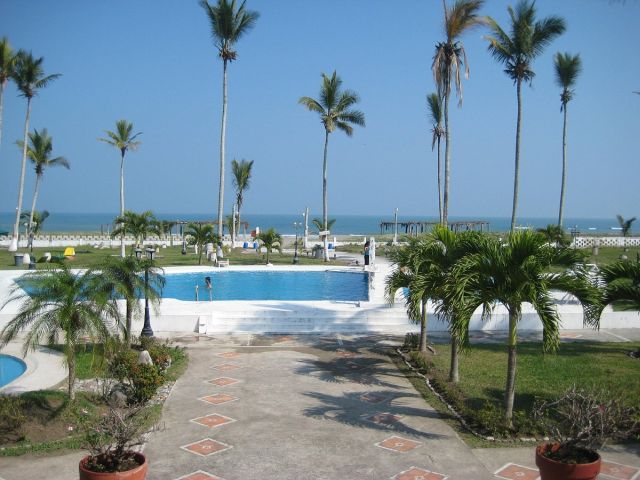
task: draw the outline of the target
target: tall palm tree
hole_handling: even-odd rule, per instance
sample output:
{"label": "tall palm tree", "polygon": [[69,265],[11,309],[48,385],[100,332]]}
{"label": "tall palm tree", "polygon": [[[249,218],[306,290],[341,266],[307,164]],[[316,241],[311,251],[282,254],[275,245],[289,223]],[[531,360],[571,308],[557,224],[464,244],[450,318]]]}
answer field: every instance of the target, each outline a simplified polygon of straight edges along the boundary
{"label": "tall palm tree", "polygon": [[61,339],[64,346],[65,361],[68,369],[68,393],[71,399],[75,397],[73,387],[76,375],[76,348],[84,342],[83,338],[88,337],[94,342],[103,341],[110,336],[108,325],[114,320],[119,326],[120,318],[116,303],[101,290],[94,288],[95,274],[91,271],[75,272],[62,263],[54,268],[29,273],[21,279],[22,286],[16,284],[11,290],[9,299],[3,306],[16,301],[20,304],[18,314],[0,331],[0,347],[4,346],[22,331],[26,331],[23,346],[24,355],[45,341],[52,345]]}
{"label": "tall palm tree", "polygon": [[[452,328],[464,343],[468,342],[468,327],[470,319],[476,309],[483,306],[483,318],[488,318],[494,306],[499,303],[506,307],[509,319],[508,332],[508,360],[504,401],[506,426],[512,427],[512,421],[515,392],[517,349],[517,327],[522,315],[522,304],[526,302],[533,306],[543,325],[543,350],[554,351],[558,348],[560,321],[551,291],[559,291],[574,294],[583,305],[586,324],[596,325],[599,300],[598,289],[590,283],[587,273],[577,265],[583,259],[577,250],[550,246],[542,235],[529,231],[517,231],[510,234],[506,245],[487,235],[478,253],[462,257],[454,268],[456,281],[447,283],[448,295],[462,300],[458,304],[462,306]],[[551,267],[563,267],[561,273],[551,273]]]}
{"label": "tall palm tree", "polygon": [[489,51],[494,59],[505,66],[505,74],[516,83],[517,103],[517,115],[513,201],[511,224],[511,232],[515,230],[518,200],[520,163],[520,148],[522,105],[521,87],[523,80],[531,84],[535,74],[532,68],[533,60],[542,54],[544,50],[554,39],[565,31],[565,23],[562,18],[555,16],[550,16],[540,20],[536,20],[536,10],[534,1],[520,0],[514,9],[509,5],[508,10],[511,21],[511,35],[507,34],[494,19],[488,17],[488,24],[492,34],[486,37],[489,42]]}
{"label": "tall palm tree", "polygon": [[223,234],[223,211],[224,189],[225,157],[226,124],[227,106],[227,68],[229,63],[237,59],[237,53],[234,49],[235,45],[243,35],[253,28],[259,16],[258,12],[245,9],[245,0],[238,6],[235,0],[218,0],[216,5],[212,5],[206,0],[200,0],[200,4],[205,11],[210,21],[211,33],[216,47],[223,62],[223,98],[220,145],[220,166],[219,189],[217,218],[220,238]]}
{"label": "tall palm tree", "polygon": [[237,216],[235,220],[236,224],[235,232],[238,234],[241,223],[241,208],[243,204],[244,196],[244,192],[250,187],[250,180],[252,172],[253,160],[249,161],[243,160],[239,163],[234,159],[231,163],[233,175],[233,183],[236,190],[236,196]]}
{"label": "tall palm tree", "polygon": [[2,134],[3,108],[3,100],[4,90],[9,81],[12,77],[14,73],[15,56],[7,38],[3,37],[0,41],[0,144],[1,146]]}
{"label": "tall palm tree", "polygon": [[442,108],[442,100],[437,93],[432,93],[427,96],[427,102],[430,120],[432,124],[432,150],[434,149],[437,143],[437,179],[438,195],[439,217],[440,223],[443,223],[443,203],[441,181],[442,176],[441,171],[441,140],[445,133],[442,124],[442,119],[443,115]]}
{"label": "tall palm tree", "polygon": [[[299,99],[299,103],[303,105],[309,110],[319,114],[325,130],[323,166],[323,230],[328,230],[327,170],[327,159],[329,134],[337,128],[350,137],[354,134],[352,125],[365,126],[365,115],[360,111],[351,108],[360,101],[356,92],[349,90],[340,91],[342,82],[335,70],[330,78],[322,72],[322,84],[320,92],[320,101],[306,96]],[[324,261],[328,263],[328,236],[324,234]]]}
{"label": "tall palm tree", "polygon": [[267,252],[266,259],[266,263],[269,264],[269,257],[273,250],[277,250],[278,252],[282,253],[282,238],[280,234],[272,227],[265,231],[260,232],[256,238],[261,242],[261,246],[266,248]]}
{"label": "tall palm tree", "polygon": [[[125,214],[124,197],[124,162],[127,151],[133,151],[137,149],[141,142],[135,139],[142,133],[140,132],[133,134],[134,127],[132,123],[123,119],[116,122],[116,132],[106,130],[107,137],[97,139],[118,149],[121,153],[120,172],[120,215],[121,217]],[[121,237],[121,257],[125,257],[125,253],[124,232]]]}
{"label": "tall palm tree", "polygon": [[58,74],[45,75],[42,66],[44,58],[34,58],[32,54],[21,49],[16,55],[14,68],[13,77],[21,96],[27,99],[27,105],[24,130],[21,169],[18,193],[18,202],[13,233],[9,251],[17,251],[18,245],[18,240],[19,222],[22,211],[22,206],[24,190],[24,181],[26,168],[27,148],[27,144],[32,98],[37,95],[39,89],[44,88],[61,75]]}
{"label": "tall palm tree", "polygon": [[151,211],[145,211],[139,214],[132,211],[125,211],[124,215],[116,217],[113,223],[117,225],[111,233],[112,239],[120,235],[122,239],[127,234],[133,235],[135,243],[132,249],[132,254],[136,247],[142,246],[149,235],[154,234],[159,235],[160,233],[156,219]]}
{"label": "tall palm tree", "polygon": [[[47,167],[55,167],[60,166],[69,169],[70,165],[68,161],[65,157],[59,157],[51,158],[53,147],[52,138],[48,134],[46,127],[39,132],[35,129],[33,133],[29,133],[29,144],[27,147],[27,156],[34,166],[36,175],[36,179],[31,209],[28,226],[29,232],[31,232],[31,226],[34,220],[33,215],[35,211],[40,186],[44,172]],[[18,141],[18,146],[23,147],[22,142]]]}
{"label": "tall palm tree", "polygon": [[209,243],[218,244],[220,241],[221,237],[217,234],[214,231],[213,225],[209,224],[191,223],[187,225],[185,233],[188,243],[197,247],[199,256],[198,261],[200,266],[202,262],[202,257],[205,245]]}
{"label": "tall palm tree", "polygon": [[561,110],[563,113],[563,150],[562,154],[563,160],[561,190],[558,222],[558,226],[562,228],[564,206],[567,164],[567,105],[573,98],[574,92],[573,88],[581,71],[581,59],[579,54],[571,55],[568,53],[557,53],[554,58],[554,64],[556,76],[556,84],[563,89],[560,95],[561,101]]}
{"label": "tall palm tree", "polygon": [[446,225],[448,221],[449,194],[451,159],[451,130],[449,122],[449,101],[451,93],[451,84],[453,79],[459,100],[458,106],[462,106],[462,70],[467,79],[469,75],[469,67],[465,50],[460,38],[465,33],[475,27],[484,23],[484,19],[478,13],[485,0],[456,0],[450,9],[443,0],[445,41],[437,43],[432,65],[432,69],[437,90],[437,94],[443,102],[445,145],[445,161],[442,223]]}

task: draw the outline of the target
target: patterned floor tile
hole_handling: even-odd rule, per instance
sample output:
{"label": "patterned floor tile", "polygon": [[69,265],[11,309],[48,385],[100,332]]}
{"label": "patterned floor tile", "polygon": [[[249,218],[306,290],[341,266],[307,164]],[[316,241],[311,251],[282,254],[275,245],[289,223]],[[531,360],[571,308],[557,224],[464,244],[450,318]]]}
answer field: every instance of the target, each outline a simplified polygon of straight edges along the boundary
{"label": "patterned floor tile", "polygon": [[241,381],[239,380],[228,377],[217,377],[217,378],[209,380],[207,382],[221,387],[235,384]]}
{"label": "patterned floor tile", "polygon": [[198,399],[206,402],[210,404],[219,405],[238,400],[238,397],[222,393],[218,393],[216,394],[210,395],[203,397],[201,397]]}
{"label": "patterned floor tile", "polygon": [[433,472],[419,468],[415,467],[411,467],[410,469],[399,473],[392,478],[392,480],[445,480],[449,478],[449,477],[443,474]]}
{"label": "patterned floor tile", "polygon": [[383,402],[389,398],[387,397],[389,396],[378,393],[373,392],[369,392],[360,396],[360,399],[363,401],[374,404],[378,404]]}
{"label": "patterned floor tile", "polygon": [[185,445],[180,448],[191,453],[201,456],[207,456],[221,452],[233,447],[218,441],[213,440],[209,438],[205,438],[197,442]]}
{"label": "patterned floor tile", "polygon": [[636,478],[640,478],[640,468],[619,464],[612,462],[606,461],[602,461],[601,474],[606,475],[615,479],[620,480],[632,480]]}
{"label": "patterned floor tile", "polygon": [[237,352],[231,351],[227,351],[229,352],[224,352],[216,354],[219,357],[228,359],[235,358],[239,357],[241,354]]}
{"label": "patterned floor tile", "polygon": [[208,415],[192,419],[190,421],[210,428],[214,428],[226,424],[235,422],[236,420],[232,418],[217,414]]}
{"label": "patterned floor tile", "polygon": [[352,358],[356,356],[356,353],[354,352],[342,350],[338,350],[335,355],[338,357],[343,358]]}
{"label": "patterned floor tile", "polygon": [[222,478],[201,470],[199,470],[180,477],[174,480],[225,480]]}
{"label": "patterned floor tile", "polygon": [[373,415],[364,418],[369,421],[376,424],[386,426],[390,426],[399,421],[403,417],[399,416],[384,412],[386,413],[377,413]]}
{"label": "patterned floor tile", "polygon": [[381,442],[374,444],[377,446],[385,449],[403,453],[410,451],[422,445],[422,443],[408,439],[397,436],[393,436],[388,438]]}
{"label": "patterned floor tile", "polygon": [[236,364],[230,363],[223,363],[221,364],[215,365],[214,364],[213,369],[220,371],[228,371],[235,370],[239,368],[241,368],[241,366]]}
{"label": "patterned floor tile", "polygon": [[539,479],[539,471],[536,469],[512,463],[508,463],[495,472],[494,475],[499,478],[509,480],[535,480]]}
{"label": "patterned floor tile", "polygon": [[346,363],[347,368],[354,371],[358,371],[363,369],[366,367],[362,365],[351,361]]}

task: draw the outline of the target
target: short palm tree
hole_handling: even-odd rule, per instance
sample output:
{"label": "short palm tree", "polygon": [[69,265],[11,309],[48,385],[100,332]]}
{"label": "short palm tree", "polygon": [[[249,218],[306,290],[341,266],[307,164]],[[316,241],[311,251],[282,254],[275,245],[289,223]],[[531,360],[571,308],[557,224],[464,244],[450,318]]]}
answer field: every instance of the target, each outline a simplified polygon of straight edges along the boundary
{"label": "short palm tree", "polygon": [[[324,223],[322,219],[313,218],[312,222],[318,232],[322,231],[324,228]],[[331,230],[336,221],[336,219],[328,219],[326,225],[326,230]]]}
{"label": "short palm tree", "polygon": [[[506,246],[490,236],[485,238],[478,252],[461,258],[454,268],[456,282],[447,282],[448,295],[458,299],[461,307],[452,328],[464,344],[468,342],[468,327],[471,317],[477,308],[483,306],[483,317],[488,318],[496,304],[502,304],[507,310],[509,319],[508,332],[508,360],[504,400],[505,424],[511,428],[515,395],[517,348],[517,327],[522,315],[522,305],[526,302],[532,305],[543,325],[543,350],[554,351],[559,347],[559,328],[561,323],[551,292],[558,291],[573,294],[583,305],[586,324],[596,325],[599,300],[599,291],[590,283],[587,273],[577,265],[583,259],[577,250],[550,246],[542,235],[529,231],[517,231],[509,235]],[[552,266],[564,269],[559,273],[551,273]]]}
{"label": "short palm tree", "polygon": [[567,235],[562,227],[558,225],[549,224],[544,228],[540,228],[536,230],[539,233],[544,236],[547,241],[552,245],[559,247],[566,247],[570,245],[571,241]]}
{"label": "short palm tree", "polygon": [[244,199],[244,192],[249,188],[252,171],[252,167],[254,162],[253,160],[249,161],[243,159],[239,163],[234,159],[231,163],[233,175],[233,182],[236,192],[236,196],[237,216],[235,220],[236,224],[235,230],[236,236],[239,232],[241,223],[241,209]]}
{"label": "short palm tree", "polygon": [[22,331],[27,331],[24,340],[24,354],[45,342],[54,344],[61,340],[64,345],[64,354],[68,372],[68,393],[71,399],[75,398],[73,388],[76,376],[76,349],[84,342],[83,338],[88,337],[94,342],[103,341],[110,336],[108,325],[114,321],[119,325],[120,319],[116,303],[99,289],[94,288],[95,274],[91,271],[75,272],[62,263],[55,267],[30,273],[22,277],[21,285],[16,285],[11,289],[10,296],[5,305],[18,301],[20,305],[18,313],[0,332],[0,348],[12,340]]}
{"label": "short palm tree", "polygon": [[479,11],[483,4],[484,0],[455,0],[451,8],[447,7],[445,0],[443,0],[445,41],[437,43],[432,65],[432,69],[437,90],[438,97],[442,99],[443,107],[445,143],[445,161],[442,223],[446,225],[448,221],[449,191],[451,155],[451,130],[449,122],[449,101],[451,94],[451,83],[454,82],[459,101],[459,106],[462,106],[462,71],[467,79],[469,75],[469,67],[464,47],[460,39],[462,35],[475,27],[484,23],[484,18],[479,15]]}
{"label": "short palm tree", "polygon": [[261,247],[265,247],[267,251],[266,259],[266,263],[269,264],[269,257],[273,250],[275,250],[282,253],[282,239],[280,234],[276,232],[275,228],[269,228],[268,230],[260,232],[257,236],[257,238],[261,243]]}
{"label": "short palm tree", "polygon": [[[103,292],[115,300],[120,299],[125,299],[125,323],[122,328],[126,345],[130,345],[132,336],[131,329],[133,315],[139,313],[141,309],[139,300],[143,295],[157,306],[160,302],[162,292],[165,282],[162,269],[155,266],[153,261],[144,259],[139,261],[134,255],[123,258],[117,257],[109,257],[100,265],[94,288]],[[148,270],[148,284],[144,279],[140,272]]]}
{"label": "short palm tree", "polygon": [[145,211],[139,214],[132,211],[125,211],[124,215],[116,217],[114,221],[115,227],[111,234],[112,239],[120,235],[122,239],[127,234],[131,235],[135,238],[135,243],[132,249],[132,254],[136,248],[143,246],[146,239],[152,234],[160,234],[157,221],[151,211]]}
{"label": "short palm tree", "polygon": [[15,56],[7,38],[3,37],[0,41],[0,144],[1,146],[2,134],[3,108],[3,102],[4,90],[14,73]]}
{"label": "short palm tree", "polygon": [[[27,156],[34,166],[36,175],[36,180],[35,184],[30,216],[28,226],[30,232],[33,221],[33,214],[35,211],[40,185],[46,168],[60,166],[69,169],[70,165],[68,161],[65,157],[57,157],[51,158],[53,147],[52,138],[48,134],[47,129],[42,129],[39,133],[36,129],[33,133],[29,133],[29,144],[27,147]],[[19,140],[18,144],[21,148],[23,143]]]}
{"label": "short palm tree", "polygon": [[627,252],[628,248],[627,246],[626,239],[631,233],[631,227],[633,223],[636,219],[636,216],[626,220],[619,214],[616,217],[620,226],[624,240],[624,252]]}
{"label": "short palm tree", "polygon": [[563,149],[562,156],[563,160],[560,201],[558,221],[558,226],[562,228],[565,195],[565,191],[567,167],[567,105],[573,98],[574,92],[573,88],[581,71],[581,59],[579,54],[571,55],[568,53],[557,53],[554,58],[554,64],[556,76],[556,84],[563,89],[560,95],[561,101],[561,110],[564,114],[563,119]]}
{"label": "short palm tree", "polygon": [[505,66],[505,73],[516,84],[517,102],[517,113],[515,159],[514,187],[511,223],[511,232],[515,230],[518,201],[520,164],[520,140],[521,134],[522,100],[521,89],[523,81],[531,83],[535,75],[532,66],[534,59],[542,54],[546,46],[565,31],[565,23],[562,18],[555,16],[550,16],[540,20],[536,20],[536,13],[535,2],[527,0],[520,0],[515,8],[508,6],[508,12],[511,20],[510,35],[505,32],[494,19],[488,17],[488,24],[492,34],[486,37],[489,42],[489,51],[494,59]]}
{"label": "short palm tree", "polygon": [[252,29],[259,17],[259,13],[245,8],[245,0],[238,6],[235,0],[218,0],[216,4],[212,5],[206,0],[200,0],[200,4],[207,14],[210,24],[212,38],[223,62],[223,97],[220,146],[220,166],[219,189],[217,218],[220,238],[223,234],[223,207],[224,193],[225,159],[226,121],[227,111],[227,68],[229,63],[237,59],[237,53],[234,48],[239,39]]}
{"label": "short palm tree", "polygon": [[185,232],[189,245],[195,245],[198,250],[198,262],[200,266],[202,262],[202,257],[205,245],[209,243],[218,244],[220,241],[221,237],[217,234],[214,231],[213,225],[209,224],[195,223],[189,223]]}
{"label": "short palm tree", "polygon": [[[328,230],[327,170],[327,159],[329,134],[337,128],[350,137],[354,134],[352,125],[365,126],[365,116],[361,111],[351,108],[360,101],[357,93],[350,90],[341,91],[342,81],[334,70],[331,78],[322,72],[322,84],[320,92],[320,101],[309,97],[301,97],[298,102],[303,105],[309,110],[319,114],[325,131],[324,153],[323,160],[323,230]],[[329,261],[328,252],[328,237],[324,235],[324,261]]]}
{"label": "short palm tree", "polygon": [[13,78],[21,96],[27,99],[27,106],[24,131],[20,179],[19,181],[18,198],[14,228],[9,251],[16,251],[18,247],[18,240],[19,222],[22,211],[22,206],[24,190],[24,183],[26,167],[28,134],[32,100],[37,94],[40,89],[44,88],[61,75],[59,74],[45,75],[42,65],[44,60],[42,57],[35,59],[32,54],[20,49],[16,55],[13,74]]}
{"label": "short palm tree", "polygon": [[173,246],[172,230],[176,225],[176,221],[160,220],[156,220],[156,229],[165,239],[168,237],[170,242],[170,246]]}
{"label": "short palm tree", "polygon": [[23,212],[21,215],[21,221],[25,222],[29,221],[32,226],[31,232],[35,235],[39,233],[45,221],[51,214],[46,210],[42,211],[28,212]]}
{"label": "short palm tree", "polygon": [[600,274],[605,283],[605,288],[602,305],[603,306],[616,302],[623,304],[624,306],[634,310],[640,310],[640,261],[619,261],[600,268]]}
{"label": "short palm tree", "polygon": [[[116,131],[112,131],[106,130],[107,137],[97,139],[114,147],[119,150],[121,155],[120,170],[120,216],[125,215],[124,184],[124,162],[127,151],[133,151],[137,149],[141,142],[136,139],[142,132],[133,133],[134,127],[132,123],[125,120],[118,120],[116,123]],[[125,252],[124,233],[121,237],[121,257],[125,257]]]}
{"label": "short palm tree", "polygon": [[442,119],[443,115],[442,108],[442,100],[437,93],[432,93],[427,96],[427,102],[430,120],[432,124],[432,151],[437,146],[437,181],[438,195],[439,217],[440,223],[443,223],[443,204],[441,180],[442,176],[441,171],[441,140],[445,133],[442,124]]}

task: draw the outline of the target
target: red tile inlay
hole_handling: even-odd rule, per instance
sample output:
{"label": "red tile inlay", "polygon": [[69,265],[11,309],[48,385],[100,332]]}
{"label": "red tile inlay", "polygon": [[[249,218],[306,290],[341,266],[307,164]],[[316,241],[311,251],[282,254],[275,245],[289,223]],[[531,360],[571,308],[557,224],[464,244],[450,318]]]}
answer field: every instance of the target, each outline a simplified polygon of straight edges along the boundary
{"label": "red tile inlay", "polygon": [[419,442],[397,436],[393,436],[388,438],[381,442],[376,443],[375,445],[385,449],[392,450],[398,452],[407,452],[419,447],[423,443]]}
{"label": "red tile inlay", "polygon": [[240,380],[228,377],[220,377],[213,379],[207,382],[218,386],[225,386],[234,384],[239,382]]}
{"label": "red tile inlay", "polygon": [[199,398],[201,400],[211,404],[217,405],[226,403],[238,400],[238,398],[234,396],[222,393],[211,395]]}
{"label": "red tile inlay", "polygon": [[610,477],[621,480],[631,480],[640,472],[640,468],[619,464],[612,462],[606,461],[602,461],[601,470],[601,474],[610,476]]}
{"label": "red tile inlay", "polygon": [[241,368],[241,366],[236,364],[230,363],[222,363],[224,364],[219,364],[212,367],[215,369],[221,371],[229,371]]}
{"label": "red tile inlay", "polygon": [[347,367],[351,370],[361,370],[365,368],[364,366],[350,361],[351,362],[347,362]]}
{"label": "red tile inlay", "polygon": [[222,415],[216,414],[212,414],[201,417],[195,418],[189,421],[211,428],[214,428],[225,424],[235,422],[236,420]]}
{"label": "red tile inlay", "polygon": [[182,476],[175,480],[225,480],[220,477],[211,474],[201,470]]}
{"label": "red tile inlay", "polygon": [[389,426],[399,421],[403,417],[387,413],[377,413],[371,416],[365,418],[376,424]]}
{"label": "red tile inlay", "polygon": [[338,350],[335,355],[338,357],[345,358],[351,358],[356,356],[356,353],[354,352],[342,350]]}
{"label": "red tile inlay", "polygon": [[218,356],[224,358],[236,358],[240,356],[241,354],[237,352],[231,351],[227,352],[224,352],[216,354]]}
{"label": "red tile inlay", "polygon": [[378,404],[384,402],[387,398],[387,396],[377,393],[369,392],[360,396],[360,399],[366,402],[374,404]]}
{"label": "red tile inlay", "polygon": [[200,456],[207,456],[224,451],[228,449],[232,448],[232,446],[213,440],[209,438],[206,438],[199,441],[180,447],[185,450]]}
{"label": "red tile inlay", "polygon": [[536,469],[512,463],[508,463],[500,469],[493,474],[500,478],[508,480],[537,480],[539,477],[539,471]]}
{"label": "red tile inlay", "polygon": [[401,472],[393,477],[392,476],[392,480],[446,480],[448,477],[445,475],[433,472],[419,468],[415,467],[411,467],[410,469],[405,471]]}

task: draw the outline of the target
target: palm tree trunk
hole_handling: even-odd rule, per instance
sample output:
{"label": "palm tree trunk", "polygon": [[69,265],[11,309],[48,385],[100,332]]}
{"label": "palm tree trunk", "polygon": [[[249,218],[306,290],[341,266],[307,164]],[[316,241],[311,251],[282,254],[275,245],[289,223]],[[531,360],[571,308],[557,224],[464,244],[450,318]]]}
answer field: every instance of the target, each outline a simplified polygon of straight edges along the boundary
{"label": "palm tree trunk", "polygon": [[131,343],[131,339],[132,317],[133,307],[130,299],[126,299],[126,306],[125,304],[126,312],[126,318],[125,333],[124,331],[125,337],[125,344],[128,348]]}
{"label": "palm tree trunk", "polygon": [[[75,400],[75,394],[74,387],[76,372],[76,368],[75,351],[71,352],[68,352],[69,358],[67,359],[68,369],[68,395],[71,400]],[[75,344],[67,347],[68,348],[75,349]]]}
{"label": "palm tree trunk", "polygon": [[448,225],[449,188],[450,180],[450,138],[449,115],[449,101],[450,91],[445,92],[444,105],[445,137],[445,161],[444,184],[443,203],[442,218],[441,222],[444,226]]}
{"label": "palm tree trunk", "polygon": [[[329,132],[325,131],[324,157],[323,164],[323,225],[324,231],[328,230],[328,210],[327,187],[327,160],[328,144]],[[323,255],[325,263],[329,261],[328,254],[328,236],[324,234],[324,251]]]}
{"label": "palm tree trunk", "polygon": [[441,182],[441,140],[442,139],[438,138],[437,143],[437,171],[438,179],[437,177],[438,191],[439,220],[441,224],[443,221],[443,202]]}
{"label": "palm tree trunk", "polygon": [[37,174],[32,203],[28,227],[29,231],[30,234],[32,230],[32,229],[34,214],[36,206],[36,204],[39,192],[39,188],[42,176],[42,174]]}
{"label": "palm tree trunk", "polygon": [[427,301],[426,299],[422,301],[421,322],[420,336],[419,347],[419,351],[422,353],[426,353],[427,349]]}
{"label": "palm tree trunk", "polygon": [[517,354],[516,356],[517,333],[516,329],[517,315],[512,308],[509,308],[509,327],[507,376],[504,401],[505,411],[505,423],[508,428],[512,428],[512,421],[515,392],[516,364]]}
{"label": "palm tree trunk", "polygon": [[198,258],[198,264],[201,265],[202,263],[202,257],[204,246],[206,244],[202,243],[201,244],[197,244],[199,257]]}
{"label": "palm tree trunk", "polygon": [[451,339],[451,347],[450,368],[449,381],[453,383],[459,383],[459,342],[456,335],[452,334]]}
{"label": "palm tree trunk", "polygon": [[2,135],[2,131],[3,111],[3,101],[4,89],[7,82],[6,81],[4,82],[0,82],[0,145],[1,147]]}
{"label": "palm tree trunk", "polygon": [[[121,150],[121,156],[120,189],[120,216],[123,217],[124,215],[124,166],[125,152]],[[124,224],[121,222],[120,226],[123,230],[121,236],[121,242],[120,255],[123,259],[125,256],[125,245]]]}
{"label": "palm tree trunk", "polygon": [[240,210],[241,206],[241,202],[239,200],[237,203],[237,223],[236,234],[239,238],[240,234],[241,222]]}
{"label": "palm tree trunk", "polygon": [[522,109],[521,100],[521,79],[517,79],[517,124],[516,135],[515,158],[514,186],[513,197],[513,202],[511,224],[511,232],[514,232],[516,223],[516,216],[518,200],[519,181],[520,159],[520,148],[521,126],[521,113]]}
{"label": "palm tree trunk", "polygon": [[218,234],[220,235],[220,239],[222,240],[224,231],[223,228],[223,211],[224,189],[225,159],[225,148],[226,126],[227,100],[227,60],[223,59],[223,101],[222,114],[221,129],[220,152],[220,172],[219,185],[218,208]]}
{"label": "palm tree trunk", "polygon": [[27,106],[24,129],[22,159],[17,208],[12,239],[9,249],[9,251],[13,252],[17,251],[18,247],[19,221],[21,213],[24,189],[24,183],[26,167],[27,148],[29,124],[31,108],[31,98],[27,98]]}
{"label": "palm tree trunk", "polygon": [[565,103],[563,104],[564,110],[563,135],[563,160],[562,175],[561,190],[559,211],[558,224],[559,227],[562,227],[563,219],[564,202],[565,194],[566,177],[567,165],[567,142],[566,138],[567,130],[567,104]]}

